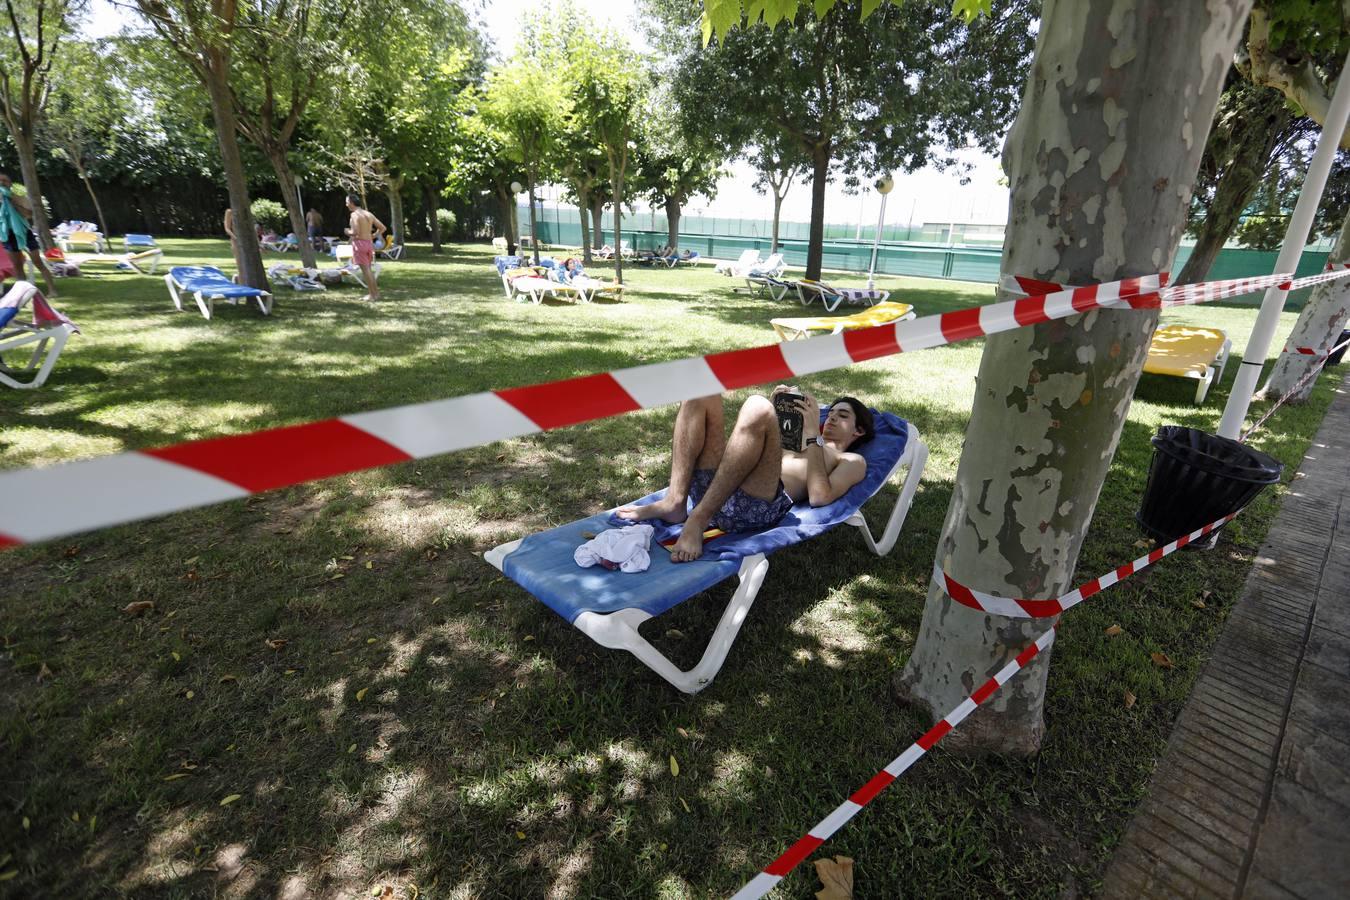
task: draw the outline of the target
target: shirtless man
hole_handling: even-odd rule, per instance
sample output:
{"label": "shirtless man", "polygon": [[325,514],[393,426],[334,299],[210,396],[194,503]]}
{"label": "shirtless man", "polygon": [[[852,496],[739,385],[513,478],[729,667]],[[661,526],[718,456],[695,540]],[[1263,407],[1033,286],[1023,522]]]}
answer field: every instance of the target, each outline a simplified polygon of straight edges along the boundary
{"label": "shirtless man", "polygon": [[322,248],[322,233],[323,217],[316,209],[310,208],[306,214],[307,236],[311,244],[316,250]]}
{"label": "shirtless man", "polygon": [[[729,438],[725,437],[723,403],[718,395],[682,402],[675,422],[670,485],[665,498],[649,505],[620,507],[618,517],[634,521],[657,518],[673,523],[684,522],[682,533],[672,550],[672,562],[697,560],[702,552],[703,532],[712,525],[728,532],[763,529],[775,525],[795,502],[808,501],[813,507],[831,504],[864,478],[867,462],[850,448],[872,436],[874,428],[871,412],[857,399],[845,397],[832,403],[823,426],[819,424],[819,407],[813,395],[779,384],[772,393],[792,392],[804,395],[798,406],[802,413],[805,449],[799,452],[781,449],[777,419],[772,400],[761,395],[751,396],[742,407]],[[692,497],[694,507],[687,511],[686,501]]]}
{"label": "shirtless man", "polygon": [[367,210],[363,208],[359,198],[350,193],[346,197],[347,208],[351,212],[350,225],[345,232],[350,236],[353,254],[353,261],[360,267],[370,293],[362,299],[371,301],[380,300],[379,290],[372,267],[374,256],[374,239],[377,234],[382,237],[387,231],[386,226]]}

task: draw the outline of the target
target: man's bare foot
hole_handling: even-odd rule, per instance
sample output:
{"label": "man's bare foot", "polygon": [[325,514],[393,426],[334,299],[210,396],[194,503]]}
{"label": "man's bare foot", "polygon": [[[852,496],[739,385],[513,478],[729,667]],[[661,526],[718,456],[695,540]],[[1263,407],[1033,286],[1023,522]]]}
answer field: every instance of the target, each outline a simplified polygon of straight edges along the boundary
{"label": "man's bare foot", "polygon": [[658,518],[673,524],[685,521],[687,517],[687,505],[684,498],[677,499],[668,496],[651,504],[626,506],[616,510],[616,515],[623,519],[633,521],[640,521],[653,518]]}
{"label": "man's bare foot", "polygon": [[685,527],[676,543],[671,548],[671,560],[677,563],[697,560],[702,555],[703,539],[703,529],[687,522]]}

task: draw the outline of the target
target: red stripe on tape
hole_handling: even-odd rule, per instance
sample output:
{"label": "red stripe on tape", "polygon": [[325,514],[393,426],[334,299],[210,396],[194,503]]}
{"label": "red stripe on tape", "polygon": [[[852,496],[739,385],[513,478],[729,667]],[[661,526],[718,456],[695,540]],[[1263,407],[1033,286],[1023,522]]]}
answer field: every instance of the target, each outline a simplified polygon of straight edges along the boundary
{"label": "red stripe on tape", "polygon": [[971,696],[972,701],[978,706],[984,702],[990,696],[998,690],[1000,686],[996,679],[990,678],[975,691]]}
{"label": "red stripe on tape", "polygon": [[1071,305],[1077,312],[1084,312],[1097,307],[1097,285],[1089,285],[1075,288],[1072,295]]}
{"label": "red stripe on tape", "polygon": [[948,595],[961,604],[977,609],[982,608],[970,589],[947,576],[944,571],[943,576],[944,585]]}
{"label": "red stripe on tape", "polygon": [[226,480],[251,492],[258,492],[410,460],[410,455],[382,440],[339,420],[331,419],[312,423],[273,429],[247,434],[195,441],[168,447],[141,451],[146,455],[167,461]]}
{"label": "red stripe on tape", "polygon": [[0,533],[0,548],[15,546],[19,546],[22,542],[5,534]]}
{"label": "red stripe on tape", "polygon": [[1316,355],[1316,351],[1312,348],[1306,347],[1298,347],[1297,352],[1304,355]]}
{"label": "red stripe on tape", "polygon": [[763,870],[768,875],[781,877],[786,875],[799,863],[808,856],[823,843],[823,840],[808,834],[799,839],[791,848]]}
{"label": "red stripe on tape", "polygon": [[1189,533],[1176,539],[1176,546],[1178,550],[1184,547],[1189,543],[1191,539]]}
{"label": "red stripe on tape", "polygon": [[1016,657],[1019,667],[1023,667],[1033,659],[1038,654],[1040,649],[1038,645],[1033,642]]}
{"label": "red stripe on tape", "polygon": [[1084,601],[1102,590],[1099,577],[1094,579],[1086,583],[1079,588],[1081,597]]}
{"label": "red stripe on tape", "polygon": [[944,719],[942,719],[915,742],[926,751],[930,749],[943,738],[946,734],[952,730],[952,725]]}
{"label": "red stripe on tape", "polygon": [[560,380],[532,386],[499,390],[493,392],[529,418],[542,429],[548,430],[637,410],[641,407],[609,373]]}
{"label": "red stripe on tape", "polygon": [[977,307],[972,308],[944,313],[940,316],[940,328],[947,342],[952,343],[975,337],[983,336],[984,332],[979,323],[981,310]]}
{"label": "red stripe on tape", "polygon": [[1285,291],[1289,291],[1291,286],[1291,282],[1285,281],[1278,285],[1277,286],[1279,290]]}
{"label": "red stripe on tape", "polygon": [[796,376],[788,366],[779,345],[771,345],[762,347],[712,354],[704,357],[716,376],[728,390],[775,381],[790,380]]}
{"label": "red stripe on tape", "polygon": [[1134,569],[1132,561],[1119,567],[1114,571],[1118,581],[1123,580],[1134,574]]}
{"label": "red stripe on tape", "polygon": [[880,357],[900,353],[901,349],[896,338],[896,330],[893,323],[869,328],[843,331],[846,352],[857,363]]}
{"label": "red stripe on tape", "polygon": [[1056,615],[1063,611],[1063,607],[1057,599],[1043,600],[1019,599],[1015,601],[1029,616],[1036,618],[1048,617]]}
{"label": "red stripe on tape", "polygon": [[865,806],[878,794],[894,781],[896,777],[883,770],[878,773],[864,785],[852,794],[849,799],[860,806]]}
{"label": "red stripe on tape", "polygon": [[1013,311],[1015,320],[1022,326],[1038,324],[1047,320],[1045,309],[1046,299],[1044,295],[1021,298],[1015,301]]}
{"label": "red stripe on tape", "polygon": [[1014,276],[1015,281],[1027,295],[1042,295],[1056,292],[1062,289],[1060,285],[1056,283],[1023,276]]}
{"label": "red stripe on tape", "polygon": [[1165,554],[1162,547],[1157,547],[1149,553],[1147,558],[1150,563],[1154,563],[1161,559]]}

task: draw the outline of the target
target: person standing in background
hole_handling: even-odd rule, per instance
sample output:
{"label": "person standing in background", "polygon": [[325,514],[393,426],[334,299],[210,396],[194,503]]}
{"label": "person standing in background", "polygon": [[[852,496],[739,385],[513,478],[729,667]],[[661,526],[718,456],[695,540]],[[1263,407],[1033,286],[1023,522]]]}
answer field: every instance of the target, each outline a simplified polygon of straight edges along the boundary
{"label": "person standing in background", "polygon": [[323,249],[322,233],[323,219],[322,215],[315,209],[311,207],[306,214],[307,236],[315,250],[319,250]]}
{"label": "person standing in background", "polygon": [[234,218],[232,208],[228,207],[224,211],[223,226],[224,230],[230,241],[232,253],[236,268],[236,273],[242,273],[242,266],[240,260],[240,255],[237,236],[234,229]]}
{"label": "person standing in background", "polygon": [[57,296],[52,275],[45,263],[37,239],[28,224],[28,216],[32,214],[25,200],[13,193],[12,181],[8,173],[0,172],[0,242],[8,253],[18,277],[22,277],[24,270],[23,252],[26,250],[33,265],[41,274],[47,287],[46,297],[53,298]]}

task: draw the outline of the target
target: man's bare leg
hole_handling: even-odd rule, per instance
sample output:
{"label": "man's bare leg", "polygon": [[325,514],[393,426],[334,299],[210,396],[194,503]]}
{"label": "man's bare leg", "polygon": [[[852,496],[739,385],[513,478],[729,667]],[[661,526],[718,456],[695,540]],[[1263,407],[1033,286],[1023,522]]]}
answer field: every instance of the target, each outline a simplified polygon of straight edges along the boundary
{"label": "man's bare leg", "polygon": [[373,263],[362,263],[360,267],[365,279],[368,290],[367,298],[371,300],[379,300],[380,296],[376,277],[373,271]]}
{"label": "man's bare leg", "polygon": [[771,401],[759,395],[748,398],[741,410],[712,482],[700,502],[688,515],[680,537],[672,549],[672,562],[694,561],[701,556],[704,532],[715,514],[738,488],[755,497],[770,500],[778,494],[783,455],[778,439],[777,421]]}
{"label": "man's bare leg", "polygon": [[684,521],[687,514],[686,506],[693,472],[697,469],[717,469],[722,460],[726,444],[722,397],[714,395],[686,401],[681,404],[674,427],[670,484],[665,498],[652,504],[619,508],[616,513],[619,517],[635,521],[658,517],[673,524]]}

